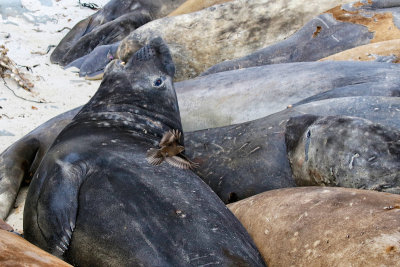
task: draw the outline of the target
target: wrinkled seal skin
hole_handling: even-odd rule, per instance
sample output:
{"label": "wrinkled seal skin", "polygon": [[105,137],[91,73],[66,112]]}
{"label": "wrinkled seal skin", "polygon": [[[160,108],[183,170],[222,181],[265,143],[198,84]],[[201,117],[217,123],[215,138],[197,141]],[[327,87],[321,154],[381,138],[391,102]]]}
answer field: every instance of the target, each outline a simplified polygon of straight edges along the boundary
{"label": "wrinkled seal skin", "polygon": [[292,118],[287,123],[285,135],[288,156],[297,185],[321,185],[347,187],[382,191],[390,193],[400,194],[400,131],[365,119],[343,116],[332,116],[322,117],[310,115],[305,115]]}
{"label": "wrinkled seal skin", "polygon": [[252,237],[267,263],[271,266],[397,266],[400,259],[399,249],[400,237],[399,231],[400,227],[400,197],[393,194],[355,189],[323,187],[304,187],[269,191],[227,206],[240,220]]}
{"label": "wrinkled seal skin", "polygon": [[5,267],[8,266],[18,267],[29,266],[58,267],[72,267],[72,266],[62,261],[54,256],[31,244],[22,238],[12,233],[0,229],[0,246],[1,250],[0,257],[0,265]]}
{"label": "wrinkled seal skin", "polygon": [[[292,0],[237,0],[218,5],[192,13],[173,17],[162,18],[148,23],[130,33],[122,42],[116,56],[124,61],[150,39],[160,35],[166,42],[171,50],[177,71],[175,77],[176,81],[184,80],[195,77],[208,68],[222,61],[244,56],[256,50],[288,37],[313,17],[324,11],[337,5],[338,1],[326,0],[304,4],[300,1]],[[285,8],[285,16],[280,12]],[[339,4],[346,1],[340,0]]]}
{"label": "wrinkled seal skin", "polygon": [[51,55],[50,59],[52,63],[57,63],[64,66],[81,57],[88,54],[97,46],[111,44],[121,40],[132,31],[142,25],[150,21],[164,16],[171,12],[184,2],[184,0],[169,0],[165,1],[161,0],[110,0],[103,8],[94,14],[76,24],[73,28],[60,42]]}
{"label": "wrinkled seal skin", "polygon": [[293,62],[315,61],[348,49],[367,44],[382,41],[400,38],[400,23],[396,24],[393,22],[400,19],[400,3],[390,5],[384,0],[370,1],[371,4],[361,4],[358,2],[335,7],[316,17],[309,22],[297,32],[285,40],[259,50],[243,57],[228,61],[222,62],[213,66],[200,75],[204,75],[236,69],[245,68],[270,64]]}
{"label": "wrinkled seal skin", "polygon": [[[138,51],[125,66],[116,61],[109,65],[99,90],[58,136],[43,160],[30,185],[24,212],[24,233],[27,240],[75,265],[84,266],[127,266],[132,265],[153,266],[224,265],[265,266],[261,257],[245,230],[233,215],[210,189],[191,171],[174,168],[165,164],[155,167],[146,162],[146,151],[151,147],[155,147],[165,132],[174,128],[182,132],[176,95],[172,83],[174,65],[168,49],[161,39],[155,39],[147,46]],[[164,80],[161,86],[154,82],[160,79]]]}

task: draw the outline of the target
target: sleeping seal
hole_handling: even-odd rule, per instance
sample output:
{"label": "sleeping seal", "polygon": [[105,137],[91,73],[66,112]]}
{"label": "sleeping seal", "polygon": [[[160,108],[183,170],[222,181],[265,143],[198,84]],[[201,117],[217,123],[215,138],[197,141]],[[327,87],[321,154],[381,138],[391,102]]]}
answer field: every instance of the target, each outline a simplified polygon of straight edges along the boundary
{"label": "sleeping seal", "polygon": [[291,118],[287,123],[285,135],[288,156],[294,176],[298,185],[321,185],[360,188],[400,194],[399,180],[400,176],[400,134],[399,130],[360,118],[344,116],[331,116],[321,117],[313,115],[305,115]]}
{"label": "sleeping seal", "polygon": [[156,146],[166,131],[174,130],[182,131],[177,100],[172,82],[174,66],[168,47],[158,37],[141,49],[125,64],[115,60],[108,66],[104,78],[97,92],[58,136],[42,161],[30,185],[24,212],[24,233],[27,240],[75,265],[84,266],[153,266],[224,265],[265,266],[263,260],[243,227],[209,187],[191,171],[176,168],[166,164],[152,166],[146,162],[146,150]]}
{"label": "sleeping seal", "polygon": [[269,191],[229,205],[230,210],[238,217],[252,237],[269,266],[397,266],[400,259],[400,232],[400,197],[394,194],[347,188],[317,187],[308,187],[284,189]]}

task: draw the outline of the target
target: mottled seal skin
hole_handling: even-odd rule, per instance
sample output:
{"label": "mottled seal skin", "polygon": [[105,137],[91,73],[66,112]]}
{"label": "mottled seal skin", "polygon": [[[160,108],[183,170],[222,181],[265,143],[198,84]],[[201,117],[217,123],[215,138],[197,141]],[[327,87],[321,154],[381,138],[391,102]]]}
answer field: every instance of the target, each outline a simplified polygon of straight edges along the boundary
{"label": "mottled seal skin", "polygon": [[400,63],[400,39],[394,39],[365,45],[357,47],[347,50],[341,52],[324,58],[318,61],[329,61],[327,60],[344,61],[346,60],[351,61],[376,61],[383,62]]}
{"label": "mottled seal skin", "polygon": [[[89,80],[93,80],[102,79],[104,72],[105,67],[112,59],[116,57],[117,49],[121,42],[116,42],[111,44],[98,46],[89,54],[79,58],[68,64],[65,68],[75,67],[79,69],[79,76],[84,77]],[[195,12],[210,6],[226,2],[229,0],[190,0],[185,2],[175,10],[167,16],[175,16],[188,13]]]}
{"label": "mottled seal skin", "polygon": [[50,59],[52,63],[57,63],[64,66],[81,57],[88,54],[99,45],[105,45],[114,43],[121,40],[132,31],[142,25],[150,21],[164,16],[171,12],[184,2],[184,0],[169,0],[165,1],[159,0],[153,0],[149,1],[143,0],[111,0],[100,10],[94,14],[76,24],[73,28],[60,42],[51,55]]}
{"label": "mottled seal skin", "polygon": [[375,190],[400,194],[400,134],[399,130],[360,118],[344,116],[332,116],[322,117],[311,115],[304,115],[289,119],[286,127],[285,138],[288,156],[294,177],[298,185],[316,185],[335,186]]}
{"label": "mottled seal skin", "polygon": [[54,256],[35,246],[17,235],[4,230],[0,230],[0,245],[1,249],[0,258],[0,266],[10,266],[20,267],[27,266],[60,267],[73,267]]}
{"label": "mottled seal skin", "polygon": [[314,61],[342,51],[362,45],[393,39],[400,38],[400,23],[396,23],[400,18],[400,4],[384,5],[386,1],[379,0],[375,1],[370,1],[370,4],[360,4],[360,2],[356,2],[335,7],[314,18],[298,31],[287,39],[264,48],[243,57],[219,63],[205,71],[200,75],[205,75],[230,70],[270,64],[294,62]]}
{"label": "mottled seal skin", "polygon": [[112,62],[107,68],[99,90],[60,133],[42,161],[30,185],[24,212],[24,234],[27,240],[75,265],[84,266],[127,266],[132,265],[153,266],[224,265],[265,266],[259,253],[243,227],[207,185],[191,171],[174,168],[166,164],[155,167],[146,163],[146,150],[157,145],[165,132],[173,129],[182,131],[177,100],[172,81],[174,70],[173,62],[167,46],[158,37],[140,50],[124,65],[117,61]]}
{"label": "mottled seal skin", "polygon": [[123,40],[117,52],[117,57],[124,61],[150,39],[160,35],[168,43],[177,69],[175,80],[179,81],[189,79],[197,76],[209,67],[225,60],[241,57],[289,36],[301,27],[314,16],[338,4],[338,1],[328,0],[306,3],[294,0],[236,0],[201,10],[193,13],[159,19],[146,24],[132,32]]}
{"label": "mottled seal skin", "polygon": [[397,266],[400,259],[399,249],[400,235],[400,196],[393,194],[355,189],[323,187],[302,187],[269,191],[227,206],[238,217],[252,237],[267,263],[271,266]]}

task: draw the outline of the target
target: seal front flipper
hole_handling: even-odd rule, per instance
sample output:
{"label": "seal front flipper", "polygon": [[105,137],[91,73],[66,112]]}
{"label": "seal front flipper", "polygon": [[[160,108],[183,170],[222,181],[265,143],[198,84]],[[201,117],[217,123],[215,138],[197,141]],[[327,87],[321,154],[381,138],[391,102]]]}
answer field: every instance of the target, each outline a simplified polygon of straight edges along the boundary
{"label": "seal front flipper", "polygon": [[[55,159],[44,162],[32,181],[27,198],[32,200],[26,203],[24,214],[24,236],[29,240],[33,240],[33,236],[37,240],[36,244],[54,255],[61,257],[68,248],[74,230],[78,207],[78,195],[80,187],[85,179],[87,174],[86,164],[82,162],[72,162],[68,160]],[[69,155],[66,157],[73,157],[73,155]]]}

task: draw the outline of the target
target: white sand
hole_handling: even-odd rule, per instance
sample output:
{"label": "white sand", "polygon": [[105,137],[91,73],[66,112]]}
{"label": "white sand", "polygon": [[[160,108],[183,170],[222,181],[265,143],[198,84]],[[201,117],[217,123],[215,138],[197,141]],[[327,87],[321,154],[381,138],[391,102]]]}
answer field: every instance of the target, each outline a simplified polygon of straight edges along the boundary
{"label": "white sand", "polygon": [[[0,0],[0,44],[4,44],[9,50],[8,57],[18,64],[31,67],[38,65],[29,72],[24,68],[20,68],[34,84],[33,93],[28,92],[21,88],[12,79],[5,79],[10,88],[18,95],[28,99],[38,101],[43,100],[48,103],[34,103],[17,98],[3,83],[0,78],[0,151],[4,150],[15,141],[45,121],[63,112],[87,102],[99,85],[99,81],[87,81],[81,78],[76,74],[57,65],[51,64],[49,58],[51,52],[46,55],[32,54],[32,52],[46,52],[48,45],[57,45],[68,31],[56,32],[64,27],[72,28],[78,21],[94,13],[92,9],[80,7],[77,0],[19,0]],[[82,2],[93,2],[101,6],[105,4],[108,0],[82,0]]]}
{"label": "white sand", "polygon": [[[48,103],[33,103],[16,97],[3,83],[0,78],[0,151],[4,150],[14,142],[47,120],[63,112],[86,103],[98,88],[100,81],[87,81],[69,70],[65,70],[60,66],[51,64],[49,58],[51,52],[46,55],[32,54],[32,52],[46,52],[48,45],[57,45],[68,31],[56,32],[64,27],[72,28],[77,22],[96,12],[88,8],[80,7],[77,0],[0,0],[0,43],[9,48],[8,57],[18,64],[33,68],[31,73],[24,68],[20,68],[35,85],[31,93],[19,87],[13,80],[6,78],[5,80],[10,88],[18,95],[31,100],[38,101],[43,100]],[[22,221],[23,201],[18,201],[17,208],[7,220],[17,231],[22,231]],[[80,2],[91,2],[103,6],[109,0],[84,0]]]}

